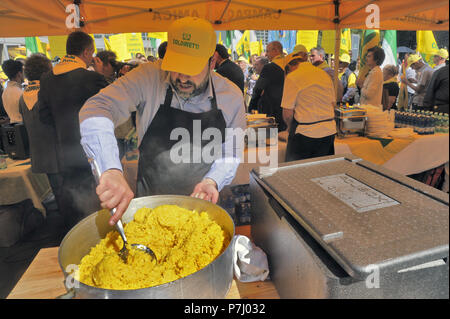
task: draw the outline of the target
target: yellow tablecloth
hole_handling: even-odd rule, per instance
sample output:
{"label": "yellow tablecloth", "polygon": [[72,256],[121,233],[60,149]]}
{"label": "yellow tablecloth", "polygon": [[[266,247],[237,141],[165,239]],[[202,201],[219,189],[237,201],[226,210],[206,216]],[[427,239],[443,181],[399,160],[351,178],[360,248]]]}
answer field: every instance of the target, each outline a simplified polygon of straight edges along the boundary
{"label": "yellow tablecloth", "polygon": [[414,135],[407,139],[393,139],[385,148],[380,141],[371,139],[364,137],[348,137],[335,140],[335,154],[347,154],[351,153],[354,155],[404,175],[410,175],[417,174],[432,169],[449,162],[449,134],[439,133],[431,135]]}
{"label": "yellow tablecloth", "polygon": [[10,159],[7,159],[8,168],[0,170],[0,205],[8,205],[15,204],[27,199],[31,199],[34,206],[38,209],[45,215],[45,209],[42,204],[42,201],[51,193],[51,188],[46,174],[33,174],[28,160],[14,161]]}
{"label": "yellow tablecloth", "polygon": [[[348,145],[352,154],[377,165],[383,165],[406,147],[416,140],[420,136],[416,135],[410,136],[412,137],[401,139],[391,139],[391,141],[387,141],[388,139],[381,141],[377,139],[372,139],[365,137],[349,137],[341,139],[337,139],[336,143],[344,143]],[[388,142],[387,146],[383,146],[383,142]]]}

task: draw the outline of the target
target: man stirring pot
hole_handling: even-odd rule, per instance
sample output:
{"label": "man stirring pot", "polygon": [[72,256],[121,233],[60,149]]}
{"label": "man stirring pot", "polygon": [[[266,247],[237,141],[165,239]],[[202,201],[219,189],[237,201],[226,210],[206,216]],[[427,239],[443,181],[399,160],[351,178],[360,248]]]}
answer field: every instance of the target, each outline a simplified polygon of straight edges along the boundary
{"label": "man stirring pot", "polygon": [[[197,18],[187,17],[175,21],[168,30],[168,46],[162,64],[147,63],[140,66],[104,89],[87,101],[80,112],[80,127],[83,147],[88,156],[94,158],[100,167],[101,177],[96,191],[100,199],[102,207],[109,209],[116,208],[116,213],[110,218],[110,225],[115,224],[122,216],[134,195],[123,175],[113,128],[127,120],[133,111],[137,112],[136,120],[139,148],[139,157],[136,193],[137,197],[162,194],[189,195],[217,203],[220,189],[232,181],[238,167],[243,146],[240,142],[234,143],[234,136],[229,129],[245,130],[246,124],[242,92],[229,81],[213,72],[216,37],[214,30],[208,21]],[[183,155],[180,162],[180,150]]]}

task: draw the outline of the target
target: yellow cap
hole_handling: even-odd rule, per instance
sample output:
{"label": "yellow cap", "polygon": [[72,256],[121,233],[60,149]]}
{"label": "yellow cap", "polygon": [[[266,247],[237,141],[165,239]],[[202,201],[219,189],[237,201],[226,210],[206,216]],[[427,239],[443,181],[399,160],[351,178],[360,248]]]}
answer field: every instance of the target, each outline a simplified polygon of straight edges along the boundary
{"label": "yellow cap", "polygon": [[28,58],[26,56],[19,54],[16,56],[15,56],[14,60],[21,59],[27,60],[26,59]]}
{"label": "yellow cap", "polygon": [[305,46],[301,45],[303,44],[299,44],[294,47],[293,52],[289,54],[285,57],[285,62],[284,60],[285,65],[296,59],[302,59],[308,56],[308,51]]}
{"label": "yellow cap", "polygon": [[291,54],[295,54],[301,52],[308,53],[308,52],[305,46],[301,44],[297,44],[294,48]]}
{"label": "yellow cap", "polygon": [[441,49],[437,52],[436,53],[435,55],[437,55],[446,60],[448,58],[448,54],[449,55],[447,50],[443,48]]}
{"label": "yellow cap", "polygon": [[413,54],[409,56],[407,62],[409,68],[412,64],[417,62],[421,60],[423,58],[418,54]]}
{"label": "yellow cap", "polygon": [[350,54],[344,53],[340,56],[340,62],[344,62],[350,64],[351,60],[350,56],[348,55]]}
{"label": "yellow cap", "polygon": [[244,56],[240,56],[237,61],[240,61],[248,63],[248,61]]}
{"label": "yellow cap", "polygon": [[214,54],[216,46],[216,34],[210,22],[201,18],[191,17],[184,17],[173,22],[168,29],[168,40],[167,49],[161,67],[163,70],[170,71],[192,76],[201,73],[207,64],[210,57]]}

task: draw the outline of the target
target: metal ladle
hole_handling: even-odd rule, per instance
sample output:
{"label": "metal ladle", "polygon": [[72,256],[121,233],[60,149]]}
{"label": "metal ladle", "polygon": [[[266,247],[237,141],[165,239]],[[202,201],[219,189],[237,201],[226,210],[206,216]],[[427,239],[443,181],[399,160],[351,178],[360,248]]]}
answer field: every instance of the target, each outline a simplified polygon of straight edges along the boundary
{"label": "metal ladle", "polygon": [[[123,241],[123,245],[122,249],[118,253],[121,259],[126,263],[128,259],[128,254],[129,252],[127,246],[128,243],[125,235],[123,225],[119,219],[115,226],[121,237]],[[88,158],[88,160],[91,165],[94,176],[97,183],[99,185],[100,177],[100,172],[97,162],[92,158]],[[146,246],[141,244],[131,244],[132,248],[142,251],[150,255],[155,261],[157,260],[156,256],[152,250]],[[116,207],[110,210],[110,215],[114,215],[116,211]]]}

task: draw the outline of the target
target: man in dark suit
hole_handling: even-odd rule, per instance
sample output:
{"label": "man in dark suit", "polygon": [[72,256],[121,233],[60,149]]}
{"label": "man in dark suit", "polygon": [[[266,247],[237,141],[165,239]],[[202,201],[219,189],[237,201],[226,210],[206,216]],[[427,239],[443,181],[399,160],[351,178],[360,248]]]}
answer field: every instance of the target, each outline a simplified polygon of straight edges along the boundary
{"label": "man in dark suit", "polygon": [[286,128],[282,115],[281,103],[283,91],[284,80],[285,76],[284,65],[283,48],[281,43],[277,41],[273,41],[268,44],[266,48],[266,52],[267,56],[271,62],[264,66],[253,90],[253,94],[249,106],[249,111],[257,110],[261,113],[267,114],[267,116],[274,117],[278,125],[278,130],[283,132]]}
{"label": "man in dark suit", "polygon": [[96,186],[91,170],[80,143],[81,139],[78,116],[79,111],[87,99],[94,95],[107,85],[106,79],[99,73],[87,70],[93,61],[94,47],[93,39],[87,34],[79,30],[70,34],[67,39],[66,48],[67,55],[52,70],[41,77],[38,99],[40,106],[39,117],[42,122],[54,126],[56,134],[56,147],[61,187],[59,194],[55,194],[61,213],[64,217],[67,231],[84,217],[100,209],[100,204],[95,190]]}
{"label": "man in dark suit", "polygon": [[227,78],[234,83],[241,89],[242,93],[244,93],[244,75],[240,67],[229,59],[229,55],[226,48],[222,44],[217,44],[216,47],[215,56],[217,56],[216,68],[216,72],[226,78]]}
{"label": "man in dark suit", "polygon": [[449,65],[444,65],[446,66],[441,67],[434,71],[426,92],[424,99],[424,103],[425,107],[426,107],[434,112],[443,113],[449,113]]}

